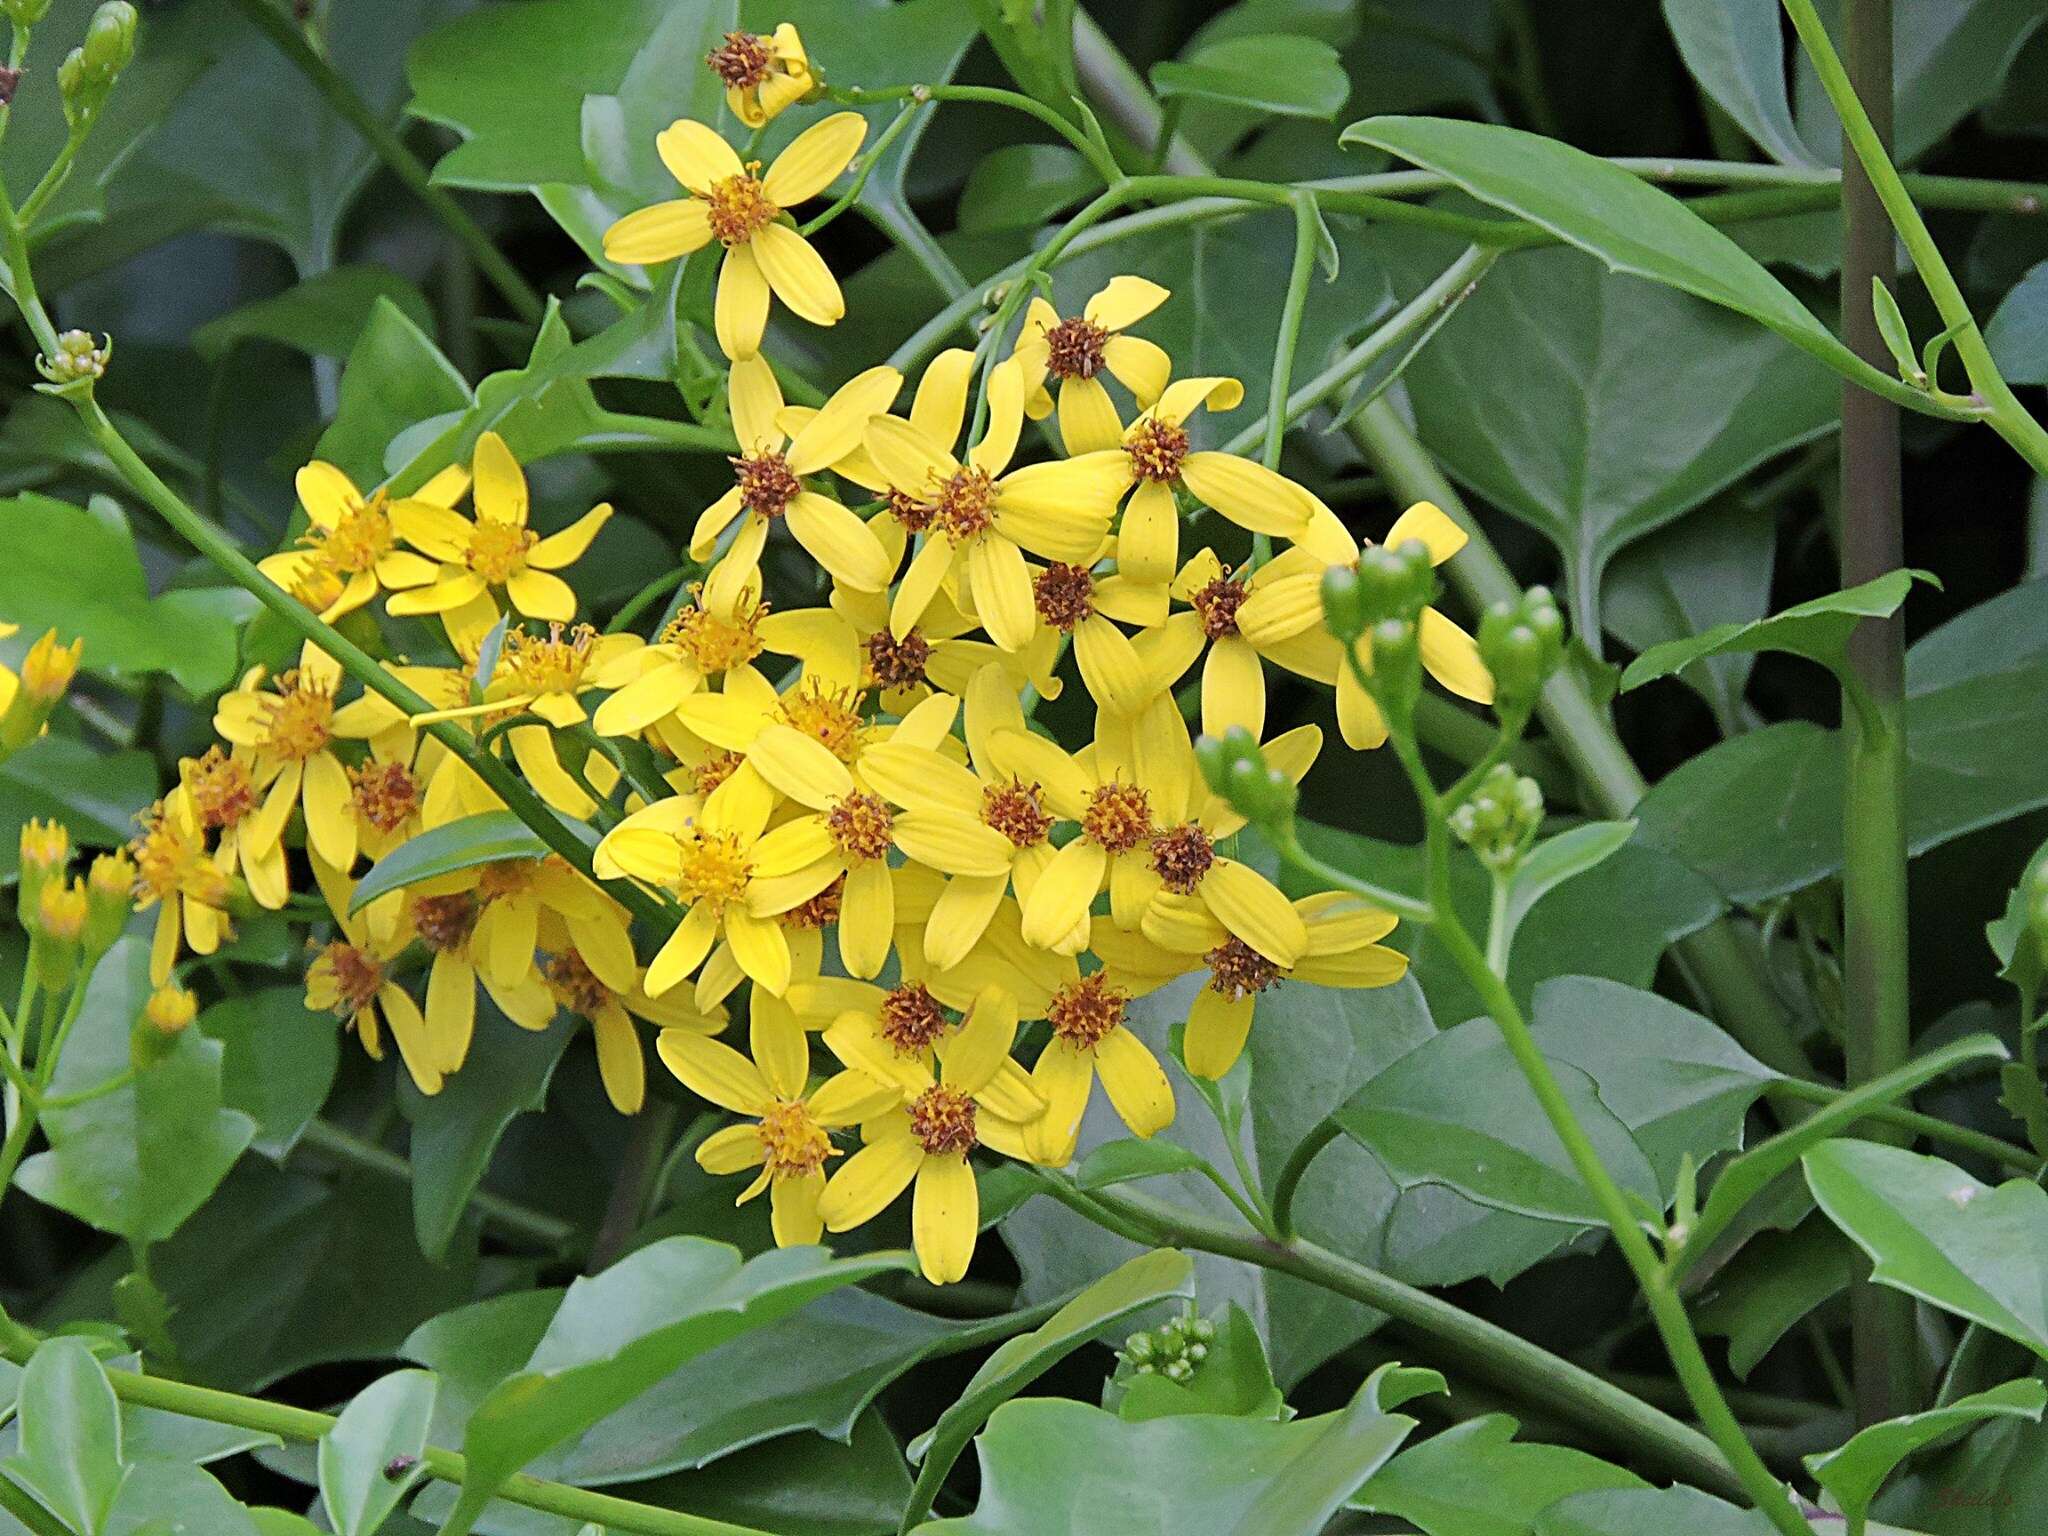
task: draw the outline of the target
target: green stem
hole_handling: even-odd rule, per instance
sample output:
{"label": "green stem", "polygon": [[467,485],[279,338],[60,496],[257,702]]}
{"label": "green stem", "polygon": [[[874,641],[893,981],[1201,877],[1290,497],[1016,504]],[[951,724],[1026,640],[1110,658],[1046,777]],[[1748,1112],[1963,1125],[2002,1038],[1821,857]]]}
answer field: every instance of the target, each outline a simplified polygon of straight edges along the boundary
{"label": "green stem", "polygon": [[[1979,1156],[2034,1178],[2048,1168],[2048,1159],[2008,1141],[1920,1112],[1888,1104],[1870,1108],[1855,1124],[1875,1123]],[[1790,1077],[1770,1083],[1766,1094],[1824,1108],[1845,1096],[1845,1090]]]}
{"label": "green stem", "polygon": [[1122,1189],[1094,1191],[1086,1198],[1142,1242],[1204,1251],[1285,1274],[1366,1305],[1436,1340],[1476,1378],[1528,1395],[1620,1447],[1703,1488],[1726,1495],[1740,1494],[1743,1486],[1707,1437],[1544,1348],[1439,1298],[1304,1239],[1279,1242]]}
{"label": "green stem", "polygon": [[138,1075],[137,1068],[131,1067],[92,1087],[75,1093],[44,1099],[38,1106],[40,1112],[70,1109],[118,1091],[131,1085]]}
{"label": "green stem", "polygon": [[1333,1118],[1325,1118],[1314,1127],[1292,1151],[1276,1179],[1271,1202],[1273,1226],[1280,1242],[1290,1241],[1296,1236],[1292,1208],[1299,1185],[1315,1158],[1342,1133],[1342,1126]]}
{"label": "green stem", "polygon": [[798,232],[806,237],[814,235],[855,204],[863,191],[876,164],[894,141],[907,127],[923,103],[914,94],[901,108],[876,141],[861,154],[859,167],[848,189],[823,211],[799,227]]}
{"label": "green stem", "polygon": [[74,128],[67,136],[65,143],[20,208],[18,217],[25,228],[32,228],[37,216],[50,198],[58,191],[68,177],[72,163],[83,144],[90,126],[89,122],[85,128]]}
{"label": "green stem", "polygon": [[1510,958],[1506,917],[1510,882],[1501,871],[1491,871],[1491,893],[1485,953],[1485,962],[1489,970],[1499,977],[1505,978]]}
{"label": "green stem", "polygon": [[1331,887],[1347,891],[1415,923],[1428,924],[1434,921],[1436,914],[1430,903],[1363,879],[1322,860],[1303,848],[1290,825],[1284,833],[1274,833],[1275,846],[1283,860]]}
{"label": "green stem", "polygon": [[[1276,337],[1265,419],[1261,461],[1268,469],[1278,470],[1289,420],[1290,390],[1305,310],[1309,280],[1323,228],[1313,197],[1297,193],[1291,200],[1296,232],[1289,278]],[[1255,534],[1249,568],[1261,567],[1271,556],[1271,539],[1267,534]]]}
{"label": "green stem", "polygon": [[545,301],[447,189],[432,182],[429,168],[407,147],[400,136],[310,42],[286,12],[267,0],[232,0],[235,5],[304,76],[342,119],[353,127],[387,168],[405,184],[464,247],[471,259],[521,319],[537,324],[545,313]]}
{"label": "green stem", "polygon": [[680,567],[651,580],[620,608],[606,628],[607,633],[625,632],[645,612],[682,584],[688,574],[687,568]]}
{"label": "green stem", "polygon": [[1097,146],[1076,127],[1029,95],[1001,88],[959,85],[906,85],[885,88],[833,87],[824,92],[827,100],[852,105],[906,99],[915,104],[927,101],[997,105],[1028,114],[1060,136],[1086,160],[1108,186],[1123,179],[1122,169],[1112,160],[1106,160]]}
{"label": "green stem", "polygon": [[4,1476],[0,1476],[0,1508],[36,1536],[70,1536],[67,1528],[32,1498]]}

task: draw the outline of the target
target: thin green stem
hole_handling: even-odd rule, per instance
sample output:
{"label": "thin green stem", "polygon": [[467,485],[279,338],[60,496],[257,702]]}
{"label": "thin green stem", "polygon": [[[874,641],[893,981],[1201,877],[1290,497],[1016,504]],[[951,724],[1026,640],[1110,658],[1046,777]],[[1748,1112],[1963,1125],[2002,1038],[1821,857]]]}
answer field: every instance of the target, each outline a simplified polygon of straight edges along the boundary
{"label": "thin green stem", "polygon": [[1324,861],[1303,848],[1291,825],[1285,831],[1274,833],[1275,846],[1284,861],[1332,888],[1348,891],[1409,921],[1425,925],[1434,921],[1436,914],[1430,903],[1363,879]]}
{"label": "thin green stem", "polygon": [[927,101],[994,105],[1025,113],[1056,133],[1083,157],[1108,186],[1123,179],[1121,167],[1104,158],[1099,148],[1071,123],[1029,95],[1001,88],[959,85],[906,85],[885,88],[831,87],[824,93],[827,100],[850,105],[905,99],[917,104]]}
{"label": "thin green stem", "polygon": [[1300,1183],[1316,1157],[1342,1133],[1342,1126],[1333,1118],[1325,1118],[1314,1127],[1292,1151],[1276,1179],[1272,1199],[1272,1216],[1274,1231],[1281,1242],[1291,1241],[1296,1234],[1293,1218],[1293,1205]]}
{"label": "thin green stem", "polygon": [[859,167],[846,191],[823,211],[799,227],[799,233],[808,238],[828,225],[857,202],[878,162],[895,140],[908,126],[922,105],[922,100],[913,95],[901,108],[873,145],[867,147],[861,155]]}
{"label": "thin green stem", "polygon": [[1510,883],[1504,873],[1495,869],[1491,874],[1491,892],[1485,953],[1485,964],[1497,976],[1505,978],[1510,957],[1508,925],[1506,919]]}
{"label": "thin green stem", "polygon": [[[1979,1156],[2033,1178],[2048,1170],[2048,1159],[2015,1144],[1928,1114],[1892,1105],[1874,1106],[1855,1123],[1882,1125]],[[1824,1108],[1845,1096],[1846,1090],[1800,1079],[1783,1079],[1769,1084],[1767,1096],[1780,1097]]]}
{"label": "thin green stem", "polygon": [[683,566],[654,578],[644,586],[620,608],[606,628],[606,633],[620,633],[628,629],[649,609],[666,597],[683,583],[689,573]]}
{"label": "thin green stem", "polygon": [[432,181],[429,169],[343,75],[313,46],[286,11],[266,0],[232,0],[235,5],[302,74],[342,119],[355,129],[386,167],[418,197],[464,248],[479,269],[522,320],[537,324],[546,312],[543,298],[448,190]]}
{"label": "thin green stem", "polygon": [[65,143],[21,206],[17,216],[25,228],[33,228],[36,218],[48,201],[62,186],[68,177],[73,161],[84,143],[90,128],[89,121],[83,128],[73,128],[67,135]]}
{"label": "thin green stem", "polygon": [[40,1113],[74,1108],[121,1090],[133,1084],[138,1075],[138,1069],[131,1067],[85,1090],[70,1094],[43,1099],[38,1106]]}
{"label": "thin green stem", "polygon": [[[1296,231],[1289,278],[1276,337],[1265,418],[1261,462],[1269,469],[1278,470],[1289,420],[1289,405],[1295,358],[1299,347],[1310,276],[1324,228],[1313,197],[1298,192],[1291,200]],[[1271,556],[1271,538],[1266,533],[1255,534],[1249,568],[1261,567]]]}
{"label": "thin green stem", "polygon": [[[1269,1236],[1273,1235],[1272,1220],[1253,1203],[1247,1193],[1242,1192],[1211,1164],[1204,1162],[1200,1171],[1227,1199],[1253,1229]],[[1233,1158],[1246,1192],[1255,1189],[1247,1162],[1242,1151],[1233,1145]],[[1226,1139],[1234,1143],[1235,1139],[1229,1137],[1226,1129]]]}
{"label": "thin green stem", "polygon": [[6,1477],[0,1475],[0,1509],[17,1521],[35,1536],[69,1536],[68,1529],[37,1502]]}

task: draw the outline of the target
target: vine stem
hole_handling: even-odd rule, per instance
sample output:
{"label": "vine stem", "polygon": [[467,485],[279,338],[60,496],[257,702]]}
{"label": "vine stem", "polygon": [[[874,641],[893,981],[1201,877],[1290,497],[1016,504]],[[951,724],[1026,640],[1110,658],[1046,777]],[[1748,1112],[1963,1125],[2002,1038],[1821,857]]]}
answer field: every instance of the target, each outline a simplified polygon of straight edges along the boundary
{"label": "vine stem", "polygon": [[430,170],[332,64],[314,48],[285,11],[266,0],[232,0],[238,9],[307,79],[339,116],[351,125],[388,169],[406,185],[448,230],[520,318],[536,325],[545,313],[545,300],[447,189],[433,182]]}
{"label": "vine stem", "polygon": [[1315,1158],[1342,1133],[1342,1127],[1333,1116],[1322,1121],[1293,1148],[1276,1179],[1271,1202],[1273,1227],[1281,1242],[1291,1241],[1296,1234],[1292,1208],[1299,1185]]}
{"label": "vine stem", "polygon": [[1087,161],[1108,186],[1123,180],[1123,170],[1092,141],[1060,115],[1026,94],[996,87],[914,84],[883,88],[827,87],[825,98],[836,103],[856,105],[894,100],[971,103],[1001,106],[1028,114],[1058,134]]}
{"label": "vine stem", "polygon": [[[1288,424],[1291,384],[1305,311],[1309,280],[1323,226],[1313,196],[1298,192],[1290,197],[1295,235],[1290,272],[1277,333],[1269,386],[1261,460],[1267,469],[1278,471]],[[1254,535],[1249,567],[1255,569],[1272,557],[1271,536],[1260,532]]]}

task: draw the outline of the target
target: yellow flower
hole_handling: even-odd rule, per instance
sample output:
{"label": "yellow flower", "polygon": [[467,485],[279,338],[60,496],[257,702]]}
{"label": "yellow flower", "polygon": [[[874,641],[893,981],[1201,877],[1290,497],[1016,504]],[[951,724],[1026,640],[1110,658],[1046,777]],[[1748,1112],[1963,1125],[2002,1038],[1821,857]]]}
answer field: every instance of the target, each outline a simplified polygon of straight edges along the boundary
{"label": "yellow flower", "polygon": [[[1310,560],[1291,565],[1286,575],[1267,581],[1236,610],[1239,629],[1260,636],[1259,645],[1270,656],[1283,646],[1284,664],[1312,678],[1335,685],[1340,732],[1347,745],[1363,751],[1383,744],[1387,733],[1377,707],[1344,662],[1341,648],[1322,628],[1320,584],[1324,561]],[[1424,668],[1451,692],[1482,704],[1492,702],[1493,684],[1472,637],[1435,608],[1425,608],[1417,630]],[[1428,546],[1432,565],[1442,565],[1463,547],[1469,536],[1433,503],[1419,501],[1403,513],[1389,529],[1386,542],[1391,547],[1415,538]],[[1360,641],[1360,657],[1369,667],[1370,644]]]}
{"label": "yellow flower", "polygon": [[500,1011],[520,1027],[536,1031],[548,1028],[557,1004],[530,952],[524,970],[507,986],[497,973],[479,968],[476,931],[483,909],[473,890],[459,889],[440,894],[418,894],[431,887],[417,887],[406,910],[412,929],[431,954],[424,1014],[429,1034],[444,1043],[444,1067],[452,1073],[465,1061],[474,1030],[477,988],[479,981]]}
{"label": "yellow flower", "polygon": [[135,893],[138,910],[159,906],[152,944],[150,973],[153,986],[168,983],[183,938],[197,954],[212,954],[231,927],[224,909],[229,893],[229,880],[209,854],[189,796],[181,785],[139,817],[142,831],[128,846],[136,867]]}
{"label": "yellow flower", "polygon": [[[55,629],[48,630],[29,648],[19,676],[0,666],[0,757],[19,749],[42,733],[52,712],[65,695],[75,675],[83,649],[82,637],[67,645],[58,643]],[[19,626],[7,625],[4,632],[14,634]]]}
{"label": "yellow flower", "polygon": [[[1039,1117],[1045,1106],[1026,1073],[1008,1054],[1018,1030],[1019,1006],[1013,992],[999,983],[983,985],[957,1019],[924,982],[907,980],[888,990],[863,982],[821,982],[810,984],[812,990],[832,993],[825,1001],[840,1011],[823,1032],[823,1042],[843,1064],[877,1080],[898,1085],[905,1098],[914,1096],[949,1055],[994,1049],[999,1041],[1003,1059],[981,1092],[983,1102],[1004,1119],[1025,1125]],[[815,1003],[793,987],[791,1006],[801,1022]]]}
{"label": "yellow flower", "polygon": [[[645,1061],[633,1017],[645,1018],[661,1030],[663,1039],[693,1038],[722,1029],[725,1017],[700,1015],[677,998],[652,999],[645,992],[637,966],[609,980],[599,976],[575,946],[543,928],[543,940],[552,952],[543,972],[547,986],[565,1009],[591,1022],[602,1081],[611,1104],[623,1115],[637,1114],[645,1100]],[[623,988],[612,983],[622,978],[628,982]]]}
{"label": "yellow flower", "polygon": [[707,63],[725,84],[727,108],[748,127],[758,129],[809,93],[815,84],[804,47],[794,24],[783,22],[769,35],[727,32],[722,45],[709,53]]}
{"label": "yellow flower", "polygon": [[1207,980],[1189,1008],[1182,1051],[1189,1071],[1206,1078],[1220,1079],[1238,1059],[1252,1026],[1257,995],[1286,980],[1324,987],[1359,989],[1391,985],[1407,973],[1407,956],[1378,942],[1394,930],[1398,918],[1342,892],[1322,892],[1293,902],[1307,934],[1307,944],[1293,968],[1279,966],[1227,931],[1198,899],[1165,895],[1158,899],[1143,936],[1118,934],[1101,947],[1105,970],[1136,995],[1189,971],[1207,969]]}
{"label": "yellow flower", "polygon": [[[1129,726],[1101,716],[1089,768],[1044,738],[1007,729],[996,734],[994,750],[1021,776],[1037,780],[1060,815],[1081,821],[1083,832],[1050,859],[1023,906],[1023,934],[1028,941],[1074,954],[1087,943],[1092,901],[1107,882],[1116,927],[1141,927],[1160,893],[1198,897],[1224,927],[1279,965],[1293,965],[1308,942],[1300,919],[1281,892],[1256,870],[1217,852],[1216,842],[1243,826],[1243,818],[1207,789],[1195,767],[1184,721],[1170,696],[1162,696]],[[1320,748],[1321,731],[1311,724],[1283,734],[1264,747],[1266,760],[1299,781]]]}
{"label": "yellow flower", "polygon": [[901,1089],[857,1071],[842,1071],[809,1092],[809,1062],[803,1034],[783,1016],[756,1012],[750,1023],[752,1059],[722,1043],[685,1030],[664,1030],[657,1039],[657,1051],[673,1075],[700,1098],[751,1118],[752,1123],[726,1127],[706,1138],[695,1153],[699,1165],[715,1175],[760,1170],[735,1203],[742,1204],[769,1190],[772,1228],[779,1247],[817,1243],[824,1230],[818,1207],[826,1184],[825,1163],[839,1154],[829,1134],[888,1111],[901,1101]]}
{"label": "yellow flower", "polygon": [[1171,297],[1168,290],[1141,277],[1116,276],[1086,302],[1081,315],[1063,320],[1044,298],[1032,299],[1013,353],[1024,366],[1027,387],[1026,412],[1035,421],[1049,416],[1055,403],[1044,382],[1050,377],[1059,383],[1058,407],[1061,437],[1069,454],[1119,447],[1123,433],[1121,420],[1097,374],[1106,370],[1130,390],[1141,410],[1152,406],[1168,383],[1172,363],[1162,347],[1123,332]]}
{"label": "yellow flower", "polygon": [[[1029,1160],[1025,1128],[1000,1114],[989,1098],[989,1089],[1009,1057],[1001,1007],[976,1007],[968,1023],[941,1055],[937,1077],[918,1064],[909,1074],[917,1089],[905,1106],[864,1122],[862,1147],[833,1174],[819,1199],[818,1212],[827,1230],[841,1232],[870,1220],[914,1182],[912,1219],[913,1243],[925,1278],[938,1285],[958,1280],[967,1272],[979,1230],[979,1196],[970,1154],[982,1144],[1005,1156]],[[984,1018],[990,1021],[978,1030],[974,1021]]]}
{"label": "yellow flower", "polygon": [[296,548],[267,557],[258,564],[266,576],[303,600],[316,594],[327,599],[318,605],[321,618],[329,622],[370,602],[380,590],[421,586],[435,580],[435,568],[418,555],[399,548],[394,511],[417,502],[437,511],[452,508],[469,488],[469,472],[461,466],[448,466],[412,497],[392,503],[380,489],[365,496],[341,468],[317,459],[299,469],[294,482],[309,525]]}
{"label": "yellow flower", "polygon": [[703,583],[690,586],[691,599],[669,620],[655,643],[610,659],[596,673],[597,686],[614,690],[591,717],[594,730],[605,736],[636,735],[670,716],[682,699],[702,689],[708,680],[749,663],[768,646],[767,627],[782,616],[770,614],[760,595],[760,575],[754,570],[720,606],[712,602]]}
{"label": "yellow flower", "polygon": [[1044,1115],[1025,1130],[1034,1159],[1054,1167],[1072,1159],[1093,1082],[1099,1077],[1114,1109],[1134,1136],[1148,1138],[1171,1124],[1176,1110],[1172,1088],[1154,1053],[1124,1022],[1131,994],[1115,984],[1105,970],[1075,977],[1053,997],[1046,1013],[1053,1033],[1033,1066],[1030,1079],[1047,1105]]}
{"label": "yellow flower", "polygon": [[[777,422],[785,406],[771,367],[757,354],[730,365],[728,399],[741,453],[731,459],[737,483],[700,515],[689,545],[690,558],[704,560],[735,517],[746,514],[732,548],[721,563],[730,581],[757,565],[771,522],[782,519],[797,542],[837,580],[865,591],[882,591],[894,573],[895,562],[867,525],[836,501],[804,486],[803,477],[823,471],[859,444],[869,419],[884,411],[901,386],[901,373],[885,366],[868,369],[845,384],[790,437]],[[709,583],[715,599],[722,595],[720,580]]]}
{"label": "yellow flower", "polygon": [[962,464],[950,451],[965,418],[967,372],[943,356],[932,365],[946,382],[942,390],[920,389],[910,421],[879,415],[870,422],[864,439],[866,451],[893,492],[931,510],[925,540],[899,584],[891,611],[891,630],[899,639],[917,625],[943,585],[964,577],[972,607],[991,639],[1004,650],[1019,651],[1031,641],[1036,625],[1031,576],[1023,556],[1025,548],[1051,561],[1090,562],[1101,548],[1115,499],[1127,482],[1121,453],[1111,450],[1009,470],[1022,429],[1024,378],[1014,359],[995,366],[989,378],[989,426]]}
{"label": "yellow flower", "polygon": [[253,898],[268,910],[282,909],[289,896],[287,858],[280,840],[261,845],[246,829],[263,801],[256,782],[253,750],[240,746],[227,754],[216,744],[200,757],[180,759],[179,780],[202,834],[210,831],[219,833],[214,858],[223,875],[231,878],[238,868]]}
{"label": "yellow flower", "polygon": [[474,926],[472,952],[489,985],[507,991],[518,988],[532,971],[544,924],[558,923],[589,966],[614,992],[631,992],[637,972],[627,910],[557,855],[540,858],[503,860],[466,869],[415,888],[417,894],[445,895],[460,891],[471,893],[481,909]]}
{"label": "yellow flower", "polygon": [[308,848],[344,873],[354,865],[358,850],[352,786],[347,769],[333,751],[335,692],[341,676],[339,665],[308,641],[302,648],[299,665],[279,675],[267,689],[263,667],[250,668],[236,690],[220,697],[214,716],[214,730],[234,747],[249,752],[254,787],[264,795],[262,803],[238,834],[257,855],[265,857],[280,844],[294,806],[303,806]]}
{"label": "yellow flower", "polygon": [[475,520],[422,499],[395,504],[390,511],[399,536],[438,564],[432,571],[411,570],[421,581],[406,580],[387,602],[387,611],[395,615],[442,614],[452,637],[475,625],[486,629],[496,618],[490,595],[501,587],[512,607],[529,618],[567,623],[574,618],[577,597],[567,583],[554,573],[579,560],[611,514],[611,506],[601,503],[565,529],[543,538],[528,527],[529,494],[524,472],[500,436],[487,431],[478,438],[473,458]]}
{"label": "yellow flower", "polygon": [[365,914],[348,914],[355,882],[316,857],[311,861],[319,884],[342,935],[326,944],[311,962],[306,975],[305,1006],[310,1010],[334,1013],[354,1029],[372,1059],[382,1060],[382,1023],[388,1023],[408,1072],[421,1094],[438,1095],[447,1075],[460,1065],[469,1040],[435,1033],[413,998],[390,978],[389,965],[412,937],[403,925],[382,941],[371,932]]}
{"label": "yellow flower", "polygon": [[841,111],[810,126],[789,143],[763,175],[755,176],[759,164],[743,165],[734,150],[710,126],[680,119],[656,137],[656,149],[666,168],[691,195],[638,210],[613,224],[604,235],[604,255],[610,261],[648,266],[701,249],[716,238],[725,248],[714,308],[714,329],[725,356],[736,361],[756,355],[765,331],[771,290],[792,312],[816,325],[833,325],[844,315],[844,297],[825,261],[785,217],[785,211],[822,193],[848,165],[865,139],[867,124],[859,113]]}
{"label": "yellow flower", "polygon": [[[1242,725],[1255,736],[1263,734],[1266,711],[1266,687],[1262,660],[1325,684],[1335,683],[1342,651],[1321,626],[1320,592],[1317,587],[1287,581],[1307,573],[1319,580],[1325,562],[1300,546],[1283,551],[1245,576],[1230,571],[1205,547],[1183,565],[1170,586],[1170,596],[1188,604],[1190,611],[1174,614],[1162,627],[1160,644],[1178,653],[1190,640],[1197,651],[1208,644],[1201,680],[1202,730],[1217,737],[1232,725]],[[1296,612],[1304,599],[1314,605],[1304,624]]]}

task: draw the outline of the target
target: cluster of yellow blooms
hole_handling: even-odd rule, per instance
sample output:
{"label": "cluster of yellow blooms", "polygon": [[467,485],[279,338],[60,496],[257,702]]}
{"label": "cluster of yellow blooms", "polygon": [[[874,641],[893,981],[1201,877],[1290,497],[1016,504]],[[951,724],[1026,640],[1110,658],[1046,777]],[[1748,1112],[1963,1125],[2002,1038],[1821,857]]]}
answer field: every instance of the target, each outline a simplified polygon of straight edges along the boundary
{"label": "cluster of yellow blooms", "polygon": [[[215,715],[226,745],[191,761],[134,846],[142,899],[160,903],[156,968],[219,943],[231,889],[270,909],[287,902],[285,834],[300,808],[308,861],[341,931],[311,963],[307,1002],[350,1019],[373,1054],[387,1024],[418,1087],[432,1093],[468,1050],[478,982],[513,1021],[542,1029],[560,1004],[592,1021],[607,1090],[630,1113],[645,1092],[634,1013],[658,1026],[658,1056],[691,1091],[746,1118],[702,1143],[699,1162],[769,1192],[777,1241],[798,1244],[868,1221],[914,1183],[914,1243],[931,1280],[963,1275],[978,1231],[974,1148],[1055,1166],[1069,1161],[1095,1080],[1134,1135],[1170,1124],[1175,1096],[1159,1060],[1125,1021],[1131,1000],[1185,974],[1205,977],[1184,1032],[1186,1068],[1217,1078],[1241,1055],[1259,994],[1286,977],[1337,987],[1385,986],[1404,972],[1389,916],[1338,894],[1293,901],[1229,851],[1243,818],[1204,784],[1174,690],[1198,663],[1201,728],[1245,727],[1297,782],[1322,746],[1314,725],[1265,736],[1265,664],[1335,687],[1343,739],[1376,747],[1385,729],[1321,621],[1319,579],[1360,546],[1315,494],[1258,462],[1190,445],[1189,417],[1238,405],[1243,388],[1229,377],[1174,378],[1167,353],[1131,331],[1170,295],[1141,276],[1118,276],[1070,317],[1035,299],[1008,357],[941,352],[897,414],[905,379],[887,365],[861,372],[814,409],[787,405],[761,349],[772,296],[805,321],[831,325],[845,310],[837,280],[784,212],[831,186],[862,147],[865,119],[841,111],[800,132],[762,174],[706,124],[679,120],[656,143],[687,196],[630,214],[604,240],[613,261],[654,264],[720,243],[715,333],[728,358],[734,485],[698,517],[687,553],[709,570],[652,641],[575,624],[576,595],[560,577],[605,522],[606,506],[546,539],[529,530],[525,477],[497,436],[407,499],[361,492],[330,464],[299,473],[309,533],[265,571],[330,619],[385,595],[390,614],[439,614],[463,667],[394,666],[446,719],[497,732],[531,787],[562,814],[602,825],[593,870],[672,900],[679,918],[642,969],[621,904],[559,859],[493,863],[389,893],[350,915],[356,868],[423,830],[500,806],[464,760],[374,694],[339,703],[340,669],[312,646],[281,676],[252,672]],[[787,26],[768,38],[735,34],[712,58],[741,120],[757,126],[814,89],[810,64]],[[1059,692],[1055,668],[1068,644],[1097,712],[1092,742],[1071,753],[1034,729],[1025,700]],[[1288,547],[1246,576],[1180,543],[1183,500]],[[759,561],[777,524],[832,578],[826,607],[771,609]],[[1485,701],[1492,686],[1469,636],[1433,612],[1420,630],[1426,665],[1454,692]],[[641,740],[666,767],[666,797],[634,794],[608,758],[557,733]],[[1425,503],[1391,530],[1449,559],[1464,535]],[[1026,422],[1056,417],[1055,456],[1020,464]],[[502,604],[544,628],[511,623],[488,676],[473,676]],[[746,1051],[717,1039],[741,985],[748,985]],[[423,1009],[400,978],[416,943],[430,956]],[[840,1065],[814,1085],[811,1032]],[[962,446],[978,371],[986,423]],[[1027,1068],[1012,1053],[1037,1020],[1043,1042]],[[1128,421],[1101,374],[1129,395]]]}

